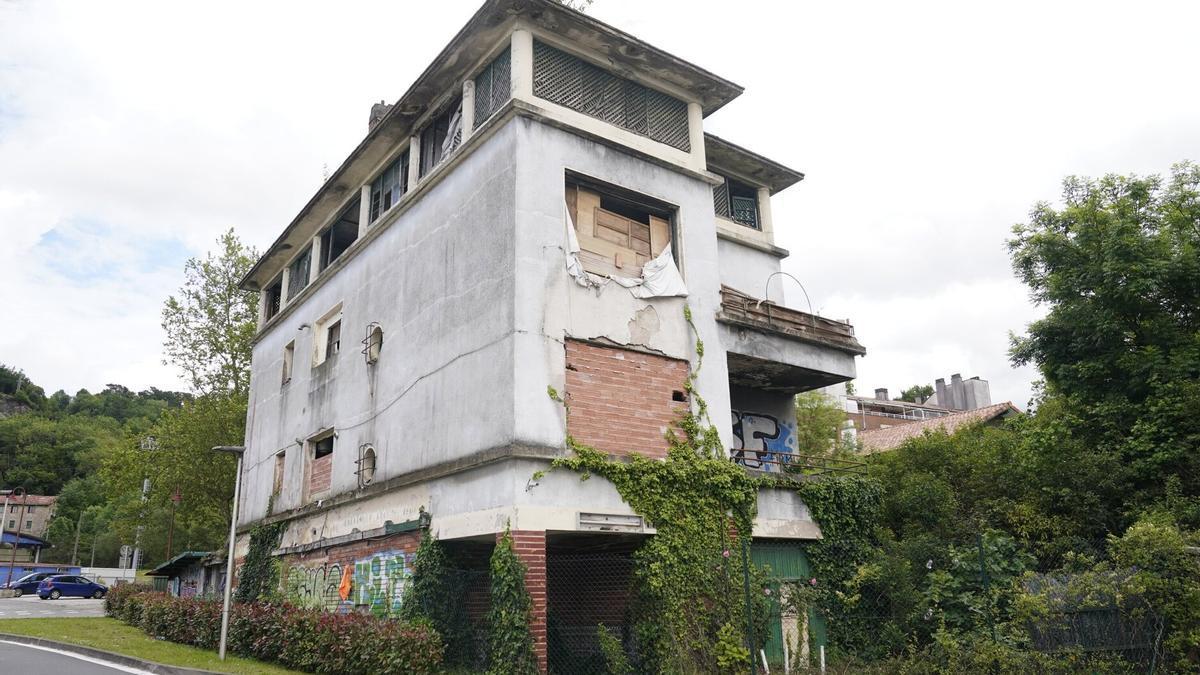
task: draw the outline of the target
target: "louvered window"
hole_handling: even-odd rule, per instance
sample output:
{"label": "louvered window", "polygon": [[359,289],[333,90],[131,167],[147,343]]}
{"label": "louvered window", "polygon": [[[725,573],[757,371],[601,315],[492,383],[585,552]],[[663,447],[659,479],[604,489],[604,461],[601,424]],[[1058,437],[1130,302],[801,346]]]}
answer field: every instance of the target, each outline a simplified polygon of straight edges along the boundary
{"label": "louvered window", "polygon": [[474,127],[478,128],[511,97],[511,86],[510,67],[511,61],[510,50],[505,48],[475,79]]}
{"label": "louvered window", "polygon": [[536,41],[534,45],[534,95],[575,110],[684,151],[690,151],[687,103],[615,75],[555,48]]}
{"label": "louvered window", "polygon": [[756,229],[761,229],[758,210],[758,192],[756,188],[736,181],[726,177],[724,184],[713,187],[714,207],[716,215],[726,218],[743,225]]}

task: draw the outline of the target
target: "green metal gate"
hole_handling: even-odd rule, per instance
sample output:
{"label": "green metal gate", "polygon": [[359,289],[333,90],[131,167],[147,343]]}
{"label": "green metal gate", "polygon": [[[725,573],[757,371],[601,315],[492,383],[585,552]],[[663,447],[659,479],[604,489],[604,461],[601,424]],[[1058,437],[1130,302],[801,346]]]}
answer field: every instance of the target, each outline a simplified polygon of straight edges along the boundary
{"label": "green metal gate", "polygon": [[[754,539],[751,546],[751,561],[758,566],[769,566],[772,592],[772,611],[767,642],[764,646],[760,635],[757,640],[759,648],[764,649],[769,662],[780,667],[784,662],[782,609],[780,605],[780,585],[786,582],[797,582],[806,583],[813,577],[811,567],[803,549],[803,542],[795,540],[778,540]],[[823,617],[810,610],[807,620],[809,654],[815,654],[819,645],[826,645],[826,625]],[[794,653],[790,659],[794,668],[798,663],[799,655]]]}

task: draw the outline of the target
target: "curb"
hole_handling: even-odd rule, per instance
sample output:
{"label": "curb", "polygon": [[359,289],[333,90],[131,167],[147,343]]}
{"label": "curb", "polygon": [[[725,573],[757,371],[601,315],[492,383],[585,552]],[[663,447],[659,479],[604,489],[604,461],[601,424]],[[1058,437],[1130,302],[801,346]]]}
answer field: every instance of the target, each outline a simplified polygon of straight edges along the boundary
{"label": "curb", "polygon": [[104,650],[46,639],[14,634],[0,633],[0,640],[29,645],[52,648],[67,652],[75,653],[119,665],[141,669],[159,675],[224,675],[215,671],[200,670],[167,665],[140,659]]}

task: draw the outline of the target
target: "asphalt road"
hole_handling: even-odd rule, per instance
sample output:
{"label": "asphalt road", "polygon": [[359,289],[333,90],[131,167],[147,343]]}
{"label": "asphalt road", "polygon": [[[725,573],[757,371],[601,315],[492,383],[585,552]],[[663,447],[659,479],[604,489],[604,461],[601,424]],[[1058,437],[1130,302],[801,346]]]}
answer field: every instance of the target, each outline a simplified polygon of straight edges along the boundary
{"label": "asphalt road", "polygon": [[55,675],[116,675],[120,673],[129,673],[149,675],[148,672],[124,666],[109,664],[87,657],[75,656],[53,650],[9,642],[0,641],[0,663],[2,672],[26,675],[50,674]]}
{"label": "asphalt road", "polygon": [[[20,598],[0,598],[0,619],[75,617],[103,617],[104,600],[73,598],[61,598],[57,600],[41,600],[34,595],[27,595]],[[9,671],[5,668],[0,668],[0,672],[22,672],[20,671]]]}

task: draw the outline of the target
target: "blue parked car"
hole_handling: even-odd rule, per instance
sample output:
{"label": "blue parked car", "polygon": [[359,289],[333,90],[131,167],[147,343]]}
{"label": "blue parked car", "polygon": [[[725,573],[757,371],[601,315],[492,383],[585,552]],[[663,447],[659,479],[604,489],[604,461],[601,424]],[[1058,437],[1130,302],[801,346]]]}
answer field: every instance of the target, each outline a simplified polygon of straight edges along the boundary
{"label": "blue parked car", "polygon": [[42,572],[28,574],[14,581],[5,584],[4,588],[15,591],[15,596],[20,597],[25,594],[36,592],[41,581],[59,573],[53,572]]}
{"label": "blue parked car", "polygon": [[58,599],[64,596],[69,596],[100,599],[104,597],[108,589],[104,586],[91,581],[83,577],[70,575],[53,575],[41,581],[37,589],[39,599]]}

